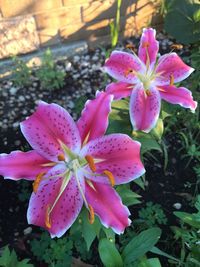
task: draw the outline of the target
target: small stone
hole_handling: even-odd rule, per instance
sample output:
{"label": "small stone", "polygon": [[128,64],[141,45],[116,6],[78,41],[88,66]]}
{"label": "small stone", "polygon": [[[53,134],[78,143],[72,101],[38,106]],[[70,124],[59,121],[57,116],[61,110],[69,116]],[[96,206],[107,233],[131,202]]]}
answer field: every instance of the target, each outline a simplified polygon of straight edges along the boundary
{"label": "small stone", "polygon": [[173,206],[175,209],[180,210],[182,206],[182,204],[180,203],[174,203]]}
{"label": "small stone", "polygon": [[23,101],[21,102],[25,101],[25,97],[21,95],[20,97],[19,95],[19,101]]}
{"label": "small stone", "polygon": [[10,90],[9,90],[11,95],[15,95],[18,89],[14,87],[11,87]]}
{"label": "small stone", "polygon": [[66,62],[65,67],[65,71],[70,71],[72,66],[72,63],[70,62]]}
{"label": "small stone", "polygon": [[32,227],[27,227],[27,228],[23,230],[24,235],[27,235],[31,233],[32,231]]}
{"label": "small stone", "polygon": [[13,143],[17,146],[19,146],[21,144],[20,140],[17,140]]}
{"label": "small stone", "polygon": [[68,106],[70,109],[73,109],[75,105],[73,101],[69,101]]}
{"label": "small stone", "polygon": [[14,124],[13,122],[13,128],[18,128],[19,124],[19,122],[15,122]]}

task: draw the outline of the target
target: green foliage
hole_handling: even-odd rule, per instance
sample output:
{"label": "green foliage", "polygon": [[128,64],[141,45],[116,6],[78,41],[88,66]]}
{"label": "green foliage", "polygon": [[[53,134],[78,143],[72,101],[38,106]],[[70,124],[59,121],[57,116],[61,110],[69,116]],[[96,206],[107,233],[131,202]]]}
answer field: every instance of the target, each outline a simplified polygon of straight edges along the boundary
{"label": "green foliage", "polygon": [[32,240],[30,244],[33,255],[36,256],[39,261],[43,261],[47,263],[49,267],[64,267],[71,266],[72,256],[72,252],[73,244],[69,237],[65,237],[58,239],[51,239],[51,238],[47,232],[43,232],[45,233],[42,233],[39,239],[36,239]]}
{"label": "green foliage", "polygon": [[14,68],[12,72],[13,78],[13,83],[15,86],[24,87],[30,85],[31,81],[31,71],[30,69],[23,60],[16,56],[13,57]]}
{"label": "green foliage", "polygon": [[7,245],[3,250],[1,255],[0,256],[0,267],[33,267],[33,265],[29,263],[29,259],[25,259],[21,261],[18,261],[16,253],[14,250],[10,251]]}
{"label": "green foliage", "polygon": [[36,76],[40,81],[41,85],[42,88],[49,89],[58,89],[64,85],[64,83],[65,73],[57,68],[56,64],[53,58],[53,56],[50,49],[47,49],[44,54],[42,60],[42,65],[37,69],[35,74]]}
{"label": "green foliage", "polygon": [[99,250],[99,254],[101,259],[104,264],[105,267],[122,267],[124,266],[122,260],[122,258],[114,243],[111,241],[105,238],[104,238],[100,240],[98,250]]}
{"label": "green foliage", "polygon": [[124,184],[126,185],[122,185],[118,186],[116,190],[119,194],[122,199],[123,204],[127,205],[125,206],[135,205],[140,203],[142,202],[138,199],[142,197],[141,196],[134,192],[130,189],[130,184]]}
{"label": "green foliage", "polygon": [[124,263],[125,266],[129,266],[131,264],[135,261],[139,259],[144,255],[150,250],[152,249],[159,239],[161,234],[161,230],[158,228],[151,228],[142,232],[131,240],[125,247],[122,252],[122,256]]}
{"label": "green foliage", "polygon": [[87,98],[86,96],[82,96],[80,97],[76,99],[75,98],[74,105],[73,111],[78,115],[76,116],[80,117],[81,113],[82,109],[83,110],[86,100],[87,102]]}
{"label": "green foliage", "polygon": [[199,246],[200,234],[199,230],[200,226],[200,195],[198,195],[197,200],[195,204],[196,209],[199,210],[195,213],[192,213],[192,214],[184,212],[174,212],[174,213],[181,221],[181,227],[171,227],[174,232],[176,241],[177,240],[181,240],[182,247],[181,248],[181,257],[180,255],[182,265],[181,266],[183,265],[187,267],[198,267],[200,264],[199,265],[200,259],[200,248]]}
{"label": "green foliage", "polygon": [[146,205],[146,207],[141,209],[139,212],[139,218],[143,220],[143,222],[148,226],[146,227],[151,227],[159,225],[166,225],[167,223],[167,218],[161,206],[162,205],[156,204],[151,203],[153,202],[147,202]]}
{"label": "green foliage", "polygon": [[166,31],[179,41],[184,44],[189,44],[197,42],[200,40],[200,4],[198,0],[169,0],[165,1],[165,9],[166,7],[164,22],[164,27]]}
{"label": "green foliage", "polygon": [[123,0],[117,0],[117,11],[115,21],[110,22],[110,29],[111,41],[111,45],[113,49],[117,44],[119,35],[120,25],[120,9],[122,1]]}

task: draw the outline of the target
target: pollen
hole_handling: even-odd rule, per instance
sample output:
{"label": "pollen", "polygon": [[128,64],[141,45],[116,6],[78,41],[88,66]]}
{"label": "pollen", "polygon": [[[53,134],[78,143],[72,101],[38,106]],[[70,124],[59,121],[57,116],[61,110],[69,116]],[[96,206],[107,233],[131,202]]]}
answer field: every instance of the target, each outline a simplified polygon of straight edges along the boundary
{"label": "pollen", "polygon": [[127,69],[124,73],[124,74],[126,78],[129,74],[133,73],[133,70],[131,69]]}
{"label": "pollen", "polygon": [[88,163],[89,166],[92,171],[92,172],[96,172],[96,168],[93,157],[89,155],[86,155],[85,158]]}
{"label": "pollen", "polygon": [[115,184],[115,179],[113,175],[110,171],[106,170],[102,172],[104,173],[102,174],[106,175],[109,180],[111,185],[114,186]]}
{"label": "pollen", "polygon": [[46,210],[45,219],[45,225],[47,228],[51,228],[50,213],[50,205],[48,205]]}
{"label": "pollen", "polygon": [[89,213],[89,220],[90,224],[93,224],[95,219],[95,216],[93,207],[89,204],[88,203]]}
{"label": "pollen", "polygon": [[147,90],[145,91],[147,96],[151,96],[151,94],[150,90]]}
{"label": "pollen", "polygon": [[45,175],[45,172],[43,172],[39,174],[36,176],[35,182],[34,180],[33,185],[33,192],[36,193],[38,189],[38,188],[43,176]]}
{"label": "pollen", "polygon": [[150,42],[145,42],[142,44],[142,48],[148,48],[150,44],[148,43]]}
{"label": "pollen", "polygon": [[58,160],[61,161],[65,161],[65,158],[64,154],[59,154],[58,156]]}
{"label": "pollen", "polygon": [[170,86],[173,86],[174,82],[174,77],[172,73],[170,76]]}

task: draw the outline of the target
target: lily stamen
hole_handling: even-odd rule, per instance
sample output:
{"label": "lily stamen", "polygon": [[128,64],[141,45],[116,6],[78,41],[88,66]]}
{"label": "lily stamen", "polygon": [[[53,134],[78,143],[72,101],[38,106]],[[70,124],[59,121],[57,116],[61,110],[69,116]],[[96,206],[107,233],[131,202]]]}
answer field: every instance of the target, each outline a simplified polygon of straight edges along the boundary
{"label": "lily stamen", "polygon": [[65,161],[65,158],[64,154],[59,154],[58,156],[58,160],[61,161]]}
{"label": "lily stamen", "polygon": [[46,210],[45,219],[45,225],[47,228],[51,228],[50,212],[51,208],[50,207],[50,205],[48,205]]}
{"label": "lily stamen", "polygon": [[95,165],[93,157],[89,155],[86,155],[85,158],[88,163],[89,166],[92,172],[95,172],[96,170],[96,165]]}
{"label": "lily stamen", "polygon": [[170,76],[170,86],[173,86],[174,84],[174,77],[172,73]]}
{"label": "lily stamen", "polygon": [[95,216],[93,207],[89,204],[88,203],[89,215],[89,220],[90,224],[93,224],[95,219]]}
{"label": "lily stamen", "polygon": [[104,173],[102,174],[106,175],[110,182],[112,186],[112,188],[115,184],[115,179],[113,175],[110,171],[106,170],[102,172]]}
{"label": "lily stamen", "polygon": [[39,174],[36,176],[35,182],[34,180],[33,185],[33,192],[36,193],[38,189],[40,183],[42,179],[45,174],[45,172],[43,172]]}
{"label": "lily stamen", "polygon": [[145,92],[147,96],[151,96],[151,94],[150,90],[146,90]]}

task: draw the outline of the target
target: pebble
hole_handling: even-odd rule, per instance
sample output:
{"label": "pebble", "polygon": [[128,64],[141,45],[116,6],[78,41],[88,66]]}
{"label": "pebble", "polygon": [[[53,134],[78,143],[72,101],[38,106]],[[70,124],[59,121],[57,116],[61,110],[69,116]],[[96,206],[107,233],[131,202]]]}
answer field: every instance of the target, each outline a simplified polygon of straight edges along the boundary
{"label": "pebble", "polygon": [[182,206],[182,204],[177,202],[178,203],[174,203],[173,206],[175,209],[180,210]]}
{"label": "pebble", "polygon": [[32,231],[32,227],[27,227],[27,228],[23,230],[24,235],[27,235],[31,233]]}
{"label": "pebble", "polygon": [[11,87],[10,90],[9,90],[11,95],[15,95],[18,90],[16,87]]}

